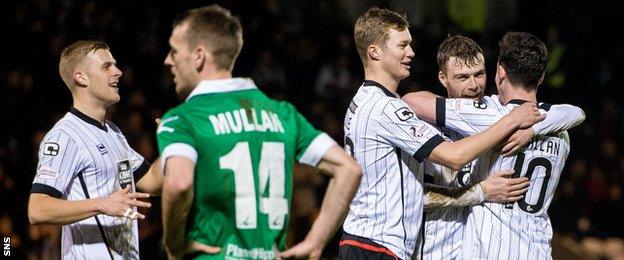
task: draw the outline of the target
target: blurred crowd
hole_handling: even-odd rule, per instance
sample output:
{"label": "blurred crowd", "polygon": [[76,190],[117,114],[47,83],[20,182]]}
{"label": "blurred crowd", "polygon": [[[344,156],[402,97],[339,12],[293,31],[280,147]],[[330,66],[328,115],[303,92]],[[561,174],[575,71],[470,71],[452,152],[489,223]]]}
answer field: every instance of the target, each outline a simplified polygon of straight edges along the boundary
{"label": "blurred crowd", "polygon": [[[461,33],[475,39],[485,51],[489,76],[488,91],[493,92],[493,78],[498,39],[508,30],[530,31],[546,42],[550,52],[546,79],[539,90],[538,98],[543,102],[575,104],[585,110],[588,119],[570,132],[572,149],[549,212],[556,233],[579,243],[591,254],[600,258],[624,257],[624,198],[624,119],[623,92],[617,88],[623,84],[624,46],[613,37],[619,33],[617,1],[588,2],[579,0],[519,1],[458,0],[374,1],[324,0],[320,1],[288,0],[239,1],[218,1],[240,18],[244,29],[244,46],[235,68],[235,76],[251,77],[261,89],[274,98],[291,101],[317,128],[322,129],[337,140],[342,140],[342,121],[350,98],[361,84],[363,72],[352,39],[352,29],[355,18],[373,5],[390,8],[409,16],[416,55],[412,67],[412,76],[403,82],[398,92],[428,90],[446,96],[437,80],[436,50],[438,44],[449,34]],[[37,152],[43,135],[71,108],[71,96],[58,75],[58,59],[63,48],[78,39],[93,39],[107,42],[123,73],[120,84],[122,100],[109,111],[108,117],[120,127],[134,148],[150,161],[157,157],[154,120],[179,102],[173,90],[169,71],[162,64],[168,49],[167,41],[175,15],[189,8],[205,5],[207,1],[39,0],[2,1],[0,11],[1,25],[5,25],[0,79],[0,156],[0,234],[12,237],[12,253],[31,259],[56,259],[59,255],[59,227],[29,225],[26,212],[28,197],[37,162]],[[318,210],[327,180],[310,168],[299,166],[296,170],[295,188],[289,241],[302,240]],[[146,211],[147,219],[140,222],[141,257],[148,259],[164,258],[161,242],[162,233],[158,198],[151,198],[154,207]],[[334,241],[329,244],[326,255],[335,255],[338,244]]]}

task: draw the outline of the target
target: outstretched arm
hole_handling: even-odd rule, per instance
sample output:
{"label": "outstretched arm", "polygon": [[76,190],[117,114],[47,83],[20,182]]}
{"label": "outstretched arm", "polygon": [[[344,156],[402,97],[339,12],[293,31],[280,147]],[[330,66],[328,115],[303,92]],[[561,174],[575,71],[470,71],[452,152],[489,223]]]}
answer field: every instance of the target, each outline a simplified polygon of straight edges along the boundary
{"label": "outstretched arm", "polygon": [[493,147],[518,128],[523,129],[529,127],[538,122],[544,119],[545,115],[541,115],[535,103],[526,103],[514,108],[510,113],[506,115],[493,125],[481,133],[473,136],[470,136],[455,142],[443,142],[433,149],[428,158],[430,161],[457,170],[462,166]]}
{"label": "outstretched arm", "polygon": [[535,135],[545,135],[561,131],[569,130],[581,123],[585,120],[585,113],[581,108],[571,105],[563,104],[561,105],[552,105],[548,111],[548,113],[544,121],[537,123],[530,128],[522,130],[518,130],[507,139],[502,146],[501,155],[505,157],[514,155],[517,152],[529,142],[530,142]]}
{"label": "outstretched arm", "polygon": [[136,218],[145,219],[144,215],[134,211],[133,207],[150,207],[151,203],[135,200],[141,198],[149,198],[149,194],[143,193],[130,193],[130,185],[124,189],[118,191],[107,197],[88,199],[76,201],[70,201],[53,197],[49,195],[41,193],[31,193],[28,206],[28,216],[31,224],[50,224],[65,225],[77,222],[90,217],[100,214],[105,214],[111,216]]}
{"label": "outstretched arm", "polygon": [[162,185],[164,176],[163,175],[161,167],[160,158],[157,158],[152,164],[147,172],[136,184],[137,189],[149,193],[153,195],[160,195],[162,190]]}
{"label": "outstretched arm", "polygon": [[300,258],[304,257],[312,259],[316,259],[320,258],[322,251],[326,244],[336,231],[343,219],[347,211],[349,205],[358,188],[362,172],[361,168],[352,157],[348,156],[342,148],[335,144],[323,155],[321,162],[317,166],[323,173],[331,177],[321,208],[318,218],[314,222],[311,229],[304,240],[300,243],[278,255],[282,258]]}

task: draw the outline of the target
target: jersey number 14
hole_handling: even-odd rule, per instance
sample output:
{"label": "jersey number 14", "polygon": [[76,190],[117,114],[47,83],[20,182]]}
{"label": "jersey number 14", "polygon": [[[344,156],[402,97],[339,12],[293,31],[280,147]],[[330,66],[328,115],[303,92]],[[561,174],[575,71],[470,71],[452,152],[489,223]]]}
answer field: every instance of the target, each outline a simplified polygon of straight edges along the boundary
{"label": "jersey number 14", "polygon": [[[280,230],[284,228],[285,217],[288,212],[288,203],[285,197],[285,187],[284,144],[280,142],[263,142],[258,169],[259,183],[260,192],[258,197],[260,204],[259,211],[268,215],[268,225],[270,229],[276,230]],[[254,183],[254,176],[249,146],[248,142],[238,142],[230,152],[219,159],[220,169],[229,169],[233,171],[235,178],[235,189],[236,225],[238,229],[255,229],[257,226],[257,212],[256,191]],[[269,187],[268,197],[261,196],[266,193],[267,183]]]}

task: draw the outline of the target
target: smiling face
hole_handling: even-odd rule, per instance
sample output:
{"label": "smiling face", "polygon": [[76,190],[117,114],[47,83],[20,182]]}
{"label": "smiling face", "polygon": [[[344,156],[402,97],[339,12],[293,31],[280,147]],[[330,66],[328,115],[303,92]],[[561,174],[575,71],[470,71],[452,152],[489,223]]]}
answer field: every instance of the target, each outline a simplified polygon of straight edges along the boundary
{"label": "smiling face", "polygon": [[410,70],[409,72],[411,61],[415,54],[410,45],[412,38],[409,32],[407,29],[400,31],[390,28],[388,34],[389,38],[382,50],[382,55],[380,56],[381,64],[384,70],[391,75],[394,79],[401,80],[408,77],[410,74]]}
{"label": "smiling face", "polygon": [[116,65],[116,61],[108,49],[98,49],[87,54],[79,67],[78,74],[80,74],[78,82],[86,86],[87,93],[96,100],[107,106],[114,104],[120,100],[118,85],[122,73]]}
{"label": "smiling face", "polygon": [[440,81],[447,90],[449,97],[454,98],[468,98],[479,101],[483,97],[483,93],[486,85],[486,74],[483,55],[479,54],[475,60],[468,62],[452,55],[446,62],[444,71],[440,71],[438,76]]}

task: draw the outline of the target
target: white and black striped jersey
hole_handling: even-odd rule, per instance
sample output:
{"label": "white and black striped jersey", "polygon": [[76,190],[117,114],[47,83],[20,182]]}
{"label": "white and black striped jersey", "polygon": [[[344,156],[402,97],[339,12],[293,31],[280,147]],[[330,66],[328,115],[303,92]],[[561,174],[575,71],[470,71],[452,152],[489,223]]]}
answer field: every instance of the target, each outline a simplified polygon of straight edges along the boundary
{"label": "white and black striped jersey", "polygon": [[345,148],[363,168],[363,176],[358,190],[351,203],[343,228],[346,233],[370,239],[375,242],[388,248],[399,258],[408,259],[412,257],[419,234],[423,208],[422,167],[421,161],[429,156],[432,150],[444,141],[438,130],[417,118],[404,102],[377,82],[365,81],[354,97],[347,111],[344,124],[345,136]]}
{"label": "white and black striped jersey", "polygon": [[[145,162],[144,158],[129,146],[126,139],[117,126],[107,120],[104,125],[73,108],[45,135],[39,149],[37,172],[33,182],[31,193],[43,193],[56,198],[74,201],[108,196],[127,185],[131,185],[133,192],[135,180],[139,180],[149,169],[149,164]],[[101,214],[62,227],[61,259],[139,259],[138,230],[137,221],[121,217],[113,217]]]}
{"label": "white and black striped jersey", "polygon": [[[488,151],[480,156],[472,178],[475,182],[485,180],[489,175],[502,170],[515,170],[514,177],[526,176],[530,181],[529,189],[522,199],[515,203],[509,204],[490,203],[486,202],[472,207],[466,224],[462,249],[462,259],[551,259],[550,241],[553,233],[547,212],[571,146],[566,132],[562,131],[549,136],[538,135],[515,156],[506,158],[499,156],[497,151]],[[482,102],[463,99],[438,99],[436,112],[438,124],[457,131],[464,136],[477,134],[488,128],[518,105],[526,101],[512,100],[506,106],[500,103],[496,95],[483,98]],[[549,110],[551,105],[540,104],[540,109]]]}
{"label": "white and black striped jersey", "polygon": [[[461,246],[463,242],[463,233],[469,210],[469,207],[444,207],[425,211],[424,216],[424,228],[422,236],[417,247],[418,258],[427,260],[430,259],[458,259],[461,255]],[[471,181],[471,173],[476,162],[476,160],[464,166],[456,173],[452,169],[426,161],[423,163],[428,164],[425,168],[424,175],[424,182],[427,184],[432,184],[440,186],[456,188],[469,186],[473,184]],[[450,141],[456,141],[465,137],[454,131],[446,128],[438,128],[445,138]]]}

